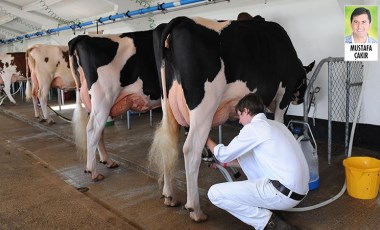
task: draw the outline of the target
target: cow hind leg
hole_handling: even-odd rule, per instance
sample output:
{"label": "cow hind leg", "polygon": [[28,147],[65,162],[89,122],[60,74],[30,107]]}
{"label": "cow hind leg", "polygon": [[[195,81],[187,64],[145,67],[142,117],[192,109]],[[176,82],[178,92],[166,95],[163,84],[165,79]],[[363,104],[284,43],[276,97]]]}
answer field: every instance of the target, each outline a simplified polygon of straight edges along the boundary
{"label": "cow hind leg", "polygon": [[16,102],[12,95],[10,91],[10,85],[11,83],[7,81],[4,81],[4,87],[3,89],[6,95],[10,101],[14,104],[16,104]]}
{"label": "cow hind leg", "polygon": [[38,104],[38,100],[37,96],[32,96],[33,107],[34,107],[35,118],[40,121],[44,121],[42,115],[42,113],[41,115],[39,109]]}
{"label": "cow hind leg", "polygon": [[39,96],[38,96],[40,103],[40,104],[44,119],[49,123],[47,124],[54,124],[55,122],[51,117],[49,114],[47,110],[47,106],[48,92],[49,89],[40,88]]}
{"label": "cow hind leg", "polygon": [[90,118],[87,127],[87,158],[86,171],[91,172],[92,178],[95,182],[96,181],[103,179],[105,177],[102,175],[97,173],[96,168],[96,150],[98,146],[101,135],[105,126],[105,125],[108,115],[107,113],[99,111],[95,111],[93,110],[90,115]]}
{"label": "cow hind leg", "polygon": [[179,130],[179,126],[174,117],[170,108],[167,107],[167,101],[163,100],[162,103],[163,117],[161,122],[155,132],[154,137],[149,153],[149,158],[150,166],[153,166],[157,169],[159,177],[159,184],[164,183],[163,188],[162,194],[164,198],[164,204],[171,207],[178,206],[180,203],[176,199],[174,195],[173,182],[175,170],[176,163],[178,159],[178,150]]}
{"label": "cow hind leg", "polygon": [[100,163],[104,164],[108,168],[117,168],[119,165],[110,158],[107,151],[105,147],[104,140],[104,129],[103,131],[100,138],[98,146],[98,149],[100,157]]}
{"label": "cow hind leg", "polygon": [[283,99],[285,92],[285,88],[282,87],[282,84],[280,84],[275,97],[273,101],[274,105],[275,103],[274,114],[274,120],[275,120],[281,123],[284,123],[284,116],[287,108],[280,109],[280,104]]}
{"label": "cow hind leg", "polygon": [[281,123],[284,123],[284,116],[286,112],[287,107],[286,107],[282,109],[280,108],[280,104],[284,95],[282,94],[278,94],[275,99],[275,103],[274,116],[274,120],[275,120]]}
{"label": "cow hind leg", "polygon": [[198,181],[199,169],[201,161],[201,157],[204,146],[211,127],[211,121],[206,118],[200,117],[194,118],[191,113],[190,117],[190,121],[203,121],[200,123],[191,123],[189,132],[183,147],[186,174],[187,188],[187,202],[185,206],[190,213],[190,218],[197,222],[201,222],[207,220],[208,217],[203,212],[200,207],[198,185]]}
{"label": "cow hind leg", "polygon": [[38,102],[37,95],[34,88],[31,83],[29,79],[28,79],[26,83],[26,89],[25,91],[26,101],[28,101],[32,100],[35,116],[35,118],[39,120],[40,118],[40,116],[38,106]]}
{"label": "cow hind leg", "polygon": [[[105,98],[101,95],[106,95],[106,93],[100,89],[95,86],[93,86],[97,93],[92,94],[91,103],[92,107],[89,119],[86,130],[87,132],[87,159],[86,170],[91,172],[92,177],[93,181],[103,180],[104,176],[96,172],[96,151],[99,145],[99,142],[103,133],[108,116],[114,101],[111,90],[109,90],[108,97]],[[118,92],[112,92],[116,94]]]}
{"label": "cow hind leg", "polygon": [[274,117],[274,121],[275,120],[281,123],[284,123],[284,116],[286,111],[286,107],[285,109],[280,109],[278,105],[275,111]]}

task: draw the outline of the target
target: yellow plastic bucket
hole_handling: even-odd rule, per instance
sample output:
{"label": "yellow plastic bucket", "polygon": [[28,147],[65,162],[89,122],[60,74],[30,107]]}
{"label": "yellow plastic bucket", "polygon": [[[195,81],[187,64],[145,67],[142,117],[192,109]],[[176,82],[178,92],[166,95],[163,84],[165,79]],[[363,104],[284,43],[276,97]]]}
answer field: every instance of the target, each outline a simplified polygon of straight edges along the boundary
{"label": "yellow plastic bucket", "polygon": [[347,191],[349,195],[355,198],[362,199],[372,199],[377,197],[379,189],[380,176],[380,160],[375,158],[367,157],[350,157],[343,160],[343,164],[345,168],[346,181]]}

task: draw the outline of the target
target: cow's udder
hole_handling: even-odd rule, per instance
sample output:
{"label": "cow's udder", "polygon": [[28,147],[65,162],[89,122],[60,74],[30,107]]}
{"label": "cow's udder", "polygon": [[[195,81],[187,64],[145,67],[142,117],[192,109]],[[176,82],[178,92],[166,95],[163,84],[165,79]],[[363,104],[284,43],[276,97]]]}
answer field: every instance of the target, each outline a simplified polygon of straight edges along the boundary
{"label": "cow's udder", "polygon": [[145,112],[149,110],[149,106],[148,101],[141,96],[142,95],[134,94],[128,94],[118,98],[116,102],[112,107],[110,112],[110,116],[114,117],[119,116],[125,112],[129,110],[132,110],[138,112]]}

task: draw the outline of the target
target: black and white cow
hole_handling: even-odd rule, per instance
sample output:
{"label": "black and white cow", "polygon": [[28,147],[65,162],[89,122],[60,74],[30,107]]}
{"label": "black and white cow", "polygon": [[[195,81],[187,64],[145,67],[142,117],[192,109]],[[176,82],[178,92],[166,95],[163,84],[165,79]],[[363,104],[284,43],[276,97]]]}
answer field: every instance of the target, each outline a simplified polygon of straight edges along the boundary
{"label": "black and white cow", "polygon": [[[98,149],[100,156],[100,161],[105,164],[109,168],[114,168],[118,166],[115,162],[110,159],[104,145],[103,136],[104,129],[108,116],[116,117],[129,110],[144,112],[161,106],[160,102],[160,86],[154,56],[152,35],[152,31],[143,31],[141,32],[126,33],[119,35],[109,35],[95,36],[81,35],[76,37],[69,42],[69,49],[71,70],[76,82],[77,88],[77,105],[73,117],[74,132],[76,144],[80,151],[87,153],[87,161],[86,172],[91,172],[93,181],[98,181],[104,178],[104,176],[96,172],[96,149]],[[86,113],[80,103],[83,102],[87,111]],[[89,113],[89,119],[87,123],[87,113]]]}
{"label": "black and white cow", "polygon": [[13,53],[0,53],[0,84],[4,85],[3,89],[6,95],[13,104],[17,104],[15,100],[11,94],[10,87],[11,89],[11,84],[17,81],[24,80],[22,79],[26,80],[26,67],[25,52],[15,52]]}
{"label": "black and white cow", "polygon": [[[206,220],[207,216],[200,210],[198,187],[198,176],[201,159],[201,153],[211,128],[222,124],[230,118],[238,118],[234,108],[238,101],[245,95],[249,93],[256,93],[261,96],[266,106],[275,108],[275,119],[283,122],[283,116],[289,103],[302,103],[306,87],[306,72],[285,30],[276,23],[266,21],[260,17],[242,21],[217,21],[200,18],[179,17],[172,20],[163,30],[161,39],[155,39],[156,62],[161,68],[161,78],[163,90],[162,101],[163,119],[156,132],[150,151],[150,160],[156,163],[164,180],[163,193],[165,199],[164,204],[168,206],[176,206],[178,202],[173,192],[172,182],[175,162],[177,157],[179,126],[190,127],[183,149],[187,182],[187,202],[185,206],[190,212],[191,219],[198,221]],[[156,37],[161,37],[159,32]]]}

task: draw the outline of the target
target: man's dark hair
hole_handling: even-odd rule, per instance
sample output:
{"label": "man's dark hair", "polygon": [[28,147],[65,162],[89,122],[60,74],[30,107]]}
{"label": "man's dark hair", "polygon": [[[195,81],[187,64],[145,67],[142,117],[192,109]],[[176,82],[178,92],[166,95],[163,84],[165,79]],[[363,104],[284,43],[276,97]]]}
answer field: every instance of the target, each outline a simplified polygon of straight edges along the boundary
{"label": "man's dark hair", "polygon": [[357,8],[352,12],[351,16],[350,20],[351,18],[351,22],[352,24],[353,17],[364,14],[367,14],[369,21],[370,24],[371,22],[371,14],[369,10],[363,7],[359,7]]}
{"label": "man's dark hair", "polygon": [[253,18],[249,13],[245,12],[242,12],[238,15],[237,20],[249,20]]}
{"label": "man's dark hair", "polygon": [[247,111],[248,110],[249,115],[255,115],[259,113],[264,113],[265,109],[265,107],[262,100],[259,95],[253,93],[249,93],[251,94],[248,94],[241,99],[236,106],[235,109],[236,112],[240,111],[242,113],[246,107]]}

